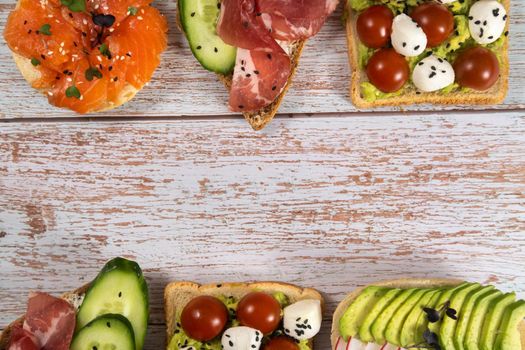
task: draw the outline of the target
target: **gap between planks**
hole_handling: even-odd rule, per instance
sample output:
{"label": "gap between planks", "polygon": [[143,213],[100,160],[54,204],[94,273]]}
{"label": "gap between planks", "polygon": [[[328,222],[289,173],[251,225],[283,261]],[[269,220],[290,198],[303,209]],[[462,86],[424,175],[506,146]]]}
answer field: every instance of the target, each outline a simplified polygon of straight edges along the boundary
{"label": "gap between planks", "polygon": [[[221,115],[171,116],[157,116],[153,117],[147,116],[111,116],[107,115],[95,116],[55,117],[41,118],[43,117],[28,118],[0,119],[0,124],[15,123],[67,123],[90,122],[114,122],[125,121],[138,122],[143,121],[147,122],[170,121],[211,121],[236,120],[243,119],[241,115],[230,114],[228,115]],[[484,110],[467,110],[461,109],[455,110],[433,111],[399,111],[395,112],[389,111],[362,111],[350,113],[342,113],[338,112],[328,113],[296,114],[279,114],[275,116],[274,120],[290,119],[335,118],[377,117],[385,116],[389,116],[393,117],[398,116],[412,118],[431,115],[478,115],[495,114],[502,115],[508,113],[515,113],[524,112],[525,117],[525,105],[514,108],[504,109],[495,111],[490,109]]]}

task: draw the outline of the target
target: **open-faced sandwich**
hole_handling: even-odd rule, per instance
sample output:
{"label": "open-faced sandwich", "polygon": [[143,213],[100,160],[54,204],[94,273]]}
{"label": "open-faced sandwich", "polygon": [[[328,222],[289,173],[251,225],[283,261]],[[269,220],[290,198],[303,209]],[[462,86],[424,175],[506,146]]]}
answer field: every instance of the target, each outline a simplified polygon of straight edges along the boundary
{"label": "open-faced sandwich", "polygon": [[313,349],[313,338],[320,331],[322,319],[322,311],[324,304],[322,296],[315,290],[277,282],[241,283],[229,283],[206,285],[200,285],[189,282],[175,282],[168,285],[165,290],[165,308],[167,328],[168,350],[283,350],[306,350]]}
{"label": "open-faced sandwich", "polygon": [[511,0],[347,0],[346,23],[349,54],[352,70],[350,93],[353,102],[357,107],[366,108],[390,105],[401,105],[421,103],[450,104],[490,104],[501,103],[505,98],[508,88],[509,63],[508,58],[508,14]]}
{"label": "open-faced sandwich", "polygon": [[179,0],[178,4],[180,23],[194,55],[204,68],[216,73],[230,91],[229,106],[232,111],[241,112],[255,130],[261,129],[273,119],[290,84],[298,64],[305,40],[313,36],[320,30],[326,19],[336,8],[338,0],[286,0]]}
{"label": "open-faced sandwich", "polygon": [[0,336],[0,350],[109,350],[142,350],[147,330],[149,313],[149,301],[147,284],[137,263],[121,258],[115,258],[107,263],[95,279],[87,285],[71,293],[64,294],[60,299],[42,292],[30,293],[26,314],[8,326]]}
{"label": "open-faced sandwich", "polygon": [[505,293],[492,286],[445,279],[404,279],[377,283],[357,290],[348,295],[339,305],[334,314],[331,339],[333,350],[388,350],[411,349],[460,350],[525,350],[525,301],[516,299],[515,293]]}
{"label": "open-faced sandwich", "polygon": [[160,54],[167,48],[167,32],[168,28],[166,20],[154,7],[150,6],[151,0],[18,0],[17,6],[8,17],[4,32],[4,37],[24,78],[36,89],[45,94],[52,105],[68,108],[79,113],[94,113],[115,108],[130,100],[151,78],[160,61]]}

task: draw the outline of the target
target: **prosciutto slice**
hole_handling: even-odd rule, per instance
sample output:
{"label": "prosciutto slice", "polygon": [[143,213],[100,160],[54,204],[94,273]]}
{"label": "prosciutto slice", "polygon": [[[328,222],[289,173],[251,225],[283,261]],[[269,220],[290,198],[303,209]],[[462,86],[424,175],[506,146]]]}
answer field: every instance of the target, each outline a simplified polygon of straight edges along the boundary
{"label": "prosciutto slice", "polygon": [[291,63],[290,56],[283,48],[292,41],[305,39],[317,33],[328,16],[336,7],[338,0],[222,0],[221,5],[221,10],[217,28],[218,34],[224,42],[238,48],[229,101],[230,109],[236,112],[246,112],[258,110],[271,104],[284,89],[291,73]]}
{"label": "prosciutto slice", "polygon": [[38,341],[32,334],[24,329],[22,324],[16,324],[12,329],[10,337],[10,342],[7,350],[39,350]]}
{"label": "prosciutto slice", "polygon": [[64,300],[59,298],[56,298],[44,293],[32,293],[29,298],[28,305],[23,326],[11,338],[9,350],[31,350],[35,349],[44,350],[68,350],[74,333],[76,321],[76,313],[74,307]]}
{"label": "prosciutto slice", "polygon": [[257,20],[258,14],[256,11],[256,4],[255,0],[223,0],[221,4],[221,9],[217,27],[217,31],[222,40],[229,45],[250,50],[257,48],[267,47],[271,45],[272,39],[269,35],[268,31],[262,23]]}
{"label": "prosciutto slice", "polygon": [[307,39],[317,34],[325,22],[327,18],[335,9],[339,0],[259,0],[257,3],[257,11],[262,15],[258,17],[266,27],[271,30],[272,37],[278,40],[288,41],[303,40]]}
{"label": "prosciutto slice", "polygon": [[268,48],[260,48],[252,50],[238,49],[237,56],[237,60],[234,72],[229,103],[230,107],[233,111],[240,112],[251,111],[260,109],[272,103],[281,92],[287,82],[290,72],[290,58],[278,44],[275,44],[276,47]]}

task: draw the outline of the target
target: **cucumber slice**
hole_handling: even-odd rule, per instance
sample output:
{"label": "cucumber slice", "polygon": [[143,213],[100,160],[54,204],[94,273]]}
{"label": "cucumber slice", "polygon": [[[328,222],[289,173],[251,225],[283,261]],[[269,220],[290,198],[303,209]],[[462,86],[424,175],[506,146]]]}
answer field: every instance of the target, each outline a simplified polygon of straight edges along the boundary
{"label": "cucumber slice", "polygon": [[69,350],[135,350],[134,332],[130,323],[126,318],[121,315],[115,314],[106,314],[95,319],[82,328],[75,336]]}
{"label": "cucumber slice", "polygon": [[92,283],[87,291],[82,304],[77,315],[77,331],[99,316],[105,314],[119,314],[127,318],[131,324],[135,337],[136,350],[142,350],[147,330],[149,311],[149,301],[147,284],[137,263],[121,258],[115,258],[107,263]]}
{"label": "cucumber slice", "polygon": [[191,49],[194,55],[204,68],[211,71],[223,74],[227,74],[231,72],[235,65],[237,48],[226,44],[222,40],[218,35],[216,28],[220,10],[220,0],[178,0],[178,6],[181,23]]}

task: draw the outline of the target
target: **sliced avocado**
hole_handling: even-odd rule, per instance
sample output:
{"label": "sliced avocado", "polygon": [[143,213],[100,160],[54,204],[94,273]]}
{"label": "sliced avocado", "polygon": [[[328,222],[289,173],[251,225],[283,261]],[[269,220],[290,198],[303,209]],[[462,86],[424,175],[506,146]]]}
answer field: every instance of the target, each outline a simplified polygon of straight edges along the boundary
{"label": "sliced avocado", "polygon": [[[400,334],[400,343],[399,345],[406,348],[412,345],[418,344],[422,342],[422,334],[424,333],[419,334],[417,333],[418,329],[418,323],[421,317],[426,315],[422,308],[428,307],[432,300],[433,299],[437,300],[436,294],[438,297],[442,290],[429,289],[431,290],[426,290],[424,294],[410,312],[402,326]],[[421,338],[420,342],[417,340]]]}
{"label": "sliced avocado", "polygon": [[[436,310],[440,310],[445,304],[445,303],[449,302],[453,294],[471,284],[467,282],[465,282],[444,292],[443,292],[434,307]],[[441,327],[442,321],[443,320],[439,320],[439,321],[433,323],[429,323],[428,326],[429,330],[433,332],[434,333],[439,334],[439,331]]]}
{"label": "sliced avocado", "polygon": [[495,288],[492,286],[486,286],[476,291],[470,292],[467,296],[459,314],[454,337],[453,340],[456,350],[464,350],[465,339],[467,328],[475,306],[478,300],[483,298],[486,295],[491,292]]}
{"label": "sliced avocado", "polygon": [[411,311],[417,304],[423,296],[427,291],[426,289],[418,289],[408,298],[405,301],[398,309],[394,314],[387,325],[385,331],[385,338],[388,343],[395,345],[400,345],[400,336],[403,325],[408,316]]}
{"label": "sliced avocado", "polygon": [[481,331],[489,307],[494,300],[502,295],[503,293],[497,290],[491,290],[485,295],[477,300],[474,306],[472,314],[469,321],[464,341],[465,349],[470,350],[480,350],[479,341],[480,341]]}
{"label": "sliced avocado", "polygon": [[401,291],[399,288],[390,290],[380,299],[377,302],[366,316],[359,330],[359,338],[361,341],[369,343],[375,341],[371,332],[371,326],[378,316],[391,302]]}
{"label": "sliced avocado", "polygon": [[479,348],[482,350],[494,350],[494,346],[498,330],[500,326],[503,315],[506,308],[514,302],[516,297],[514,293],[508,293],[510,294],[505,294],[499,297],[492,302],[488,308],[488,312],[485,318],[482,329],[481,334],[480,344]]}
{"label": "sliced avocado", "polygon": [[363,321],[369,312],[380,298],[387,293],[390,288],[370,286],[363,290],[359,296],[351,303],[339,321],[339,330],[341,335],[345,341],[359,333],[359,329],[363,322]]}
{"label": "sliced avocado", "polygon": [[[449,316],[445,315],[442,322],[439,332],[439,337],[441,348],[444,350],[455,350],[453,340],[458,321]],[[460,315],[466,298],[472,292],[478,291],[482,288],[480,284],[476,283],[472,283],[464,288],[455,292],[452,296],[450,300],[449,309],[453,309],[456,310],[456,316]]]}
{"label": "sliced avocado", "polygon": [[[419,317],[417,321],[415,333],[415,340],[414,344],[419,344],[424,342],[424,338],[423,335],[426,330],[429,329],[429,322],[427,314],[424,312],[422,312]],[[451,288],[444,288],[434,295],[425,307],[436,309],[439,301],[444,294],[451,290]]]}
{"label": "sliced avocado", "polygon": [[521,335],[518,327],[525,317],[525,300],[520,300],[507,307],[504,313],[500,327],[497,334],[494,350],[512,350],[521,349]]}
{"label": "sliced avocado", "polygon": [[396,312],[402,305],[417,289],[413,288],[404,290],[395,297],[387,307],[379,314],[377,318],[373,323],[371,327],[371,332],[374,339],[374,343],[379,344],[385,344],[385,333],[387,326],[389,322]]}

